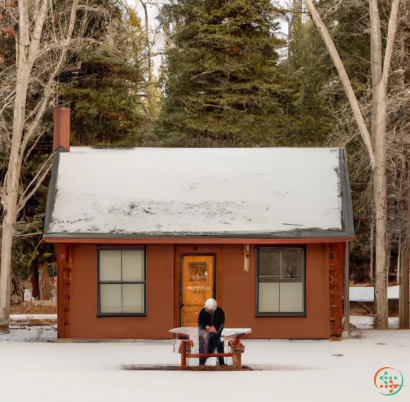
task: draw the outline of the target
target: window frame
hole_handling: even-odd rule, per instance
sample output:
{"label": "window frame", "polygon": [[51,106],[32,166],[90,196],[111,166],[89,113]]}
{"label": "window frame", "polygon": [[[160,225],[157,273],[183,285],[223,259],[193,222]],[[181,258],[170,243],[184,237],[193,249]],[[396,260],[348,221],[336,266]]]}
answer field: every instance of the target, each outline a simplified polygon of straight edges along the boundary
{"label": "window frame", "polygon": [[[137,245],[129,246],[120,246],[115,245],[111,246],[97,246],[97,318],[112,317],[147,317],[147,256],[146,249],[145,245],[141,246]],[[110,250],[142,250],[144,253],[144,275],[145,281],[101,281],[100,278],[100,252],[101,250],[105,251]],[[144,284],[144,313],[101,313],[101,298],[100,285],[104,284]]]}
{"label": "window frame", "polygon": [[[255,249],[255,317],[307,317],[306,304],[306,245],[270,245],[268,246],[256,246]],[[279,249],[283,250],[296,249],[301,249],[303,253],[302,277],[303,289],[303,312],[259,312],[259,283],[279,283],[284,282],[282,283],[297,282],[289,278],[284,279],[278,278],[269,280],[265,280],[259,281],[259,249]]]}

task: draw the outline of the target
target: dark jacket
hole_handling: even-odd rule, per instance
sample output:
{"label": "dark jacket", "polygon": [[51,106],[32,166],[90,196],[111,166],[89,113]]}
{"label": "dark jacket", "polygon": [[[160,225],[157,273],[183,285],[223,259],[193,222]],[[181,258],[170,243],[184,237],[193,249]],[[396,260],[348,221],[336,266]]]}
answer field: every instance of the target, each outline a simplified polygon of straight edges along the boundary
{"label": "dark jacket", "polygon": [[209,313],[203,308],[200,313],[198,318],[198,322],[199,334],[201,337],[207,331],[205,326],[214,326],[220,337],[224,327],[225,319],[225,315],[223,309],[219,307],[217,307],[213,314]]}

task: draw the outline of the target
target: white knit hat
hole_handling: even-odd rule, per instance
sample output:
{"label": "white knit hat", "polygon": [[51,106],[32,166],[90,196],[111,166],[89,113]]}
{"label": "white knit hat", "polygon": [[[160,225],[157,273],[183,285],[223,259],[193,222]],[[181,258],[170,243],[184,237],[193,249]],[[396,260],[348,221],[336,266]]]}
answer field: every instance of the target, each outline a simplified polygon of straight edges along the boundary
{"label": "white knit hat", "polygon": [[217,307],[217,301],[211,298],[205,302],[205,309],[208,311],[215,311]]}

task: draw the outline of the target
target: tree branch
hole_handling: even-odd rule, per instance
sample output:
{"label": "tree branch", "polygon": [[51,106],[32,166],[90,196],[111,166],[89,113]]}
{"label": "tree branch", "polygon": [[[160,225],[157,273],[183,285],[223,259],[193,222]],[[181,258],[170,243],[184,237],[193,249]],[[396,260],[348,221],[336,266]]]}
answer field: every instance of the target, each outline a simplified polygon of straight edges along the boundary
{"label": "tree branch", "polygon": [[368,152],[372,169],[374,168],[375,164],[374,153],[371,141],[371,138],[358,102],[354,92],[349,78],[342,61],[331,37],[326,27],[311,0],[305,0],[305,4],[329,51],[331,57],[339,74],[343,86],[347,97],[351,106],[353,114]]}
{"label": "tree branch", "polygon": [[67,48],[80,42],[86,43],[87,42],[97,44],[101,44],[101,42],[96,40],[92,38],[74,38],[76,39],[71,39],[67,44],[59,42],[50,45],[42,49],[38,54],[36,58],[37,59],[39,59],[49,52],[53,50],[58,50],[63,48]]}
{"label": "tree branch", "polygon": [[[27,61],[27,54],[26,49],[30,46],[29,25],[28,5],[23,1],[18,2],[19,12],[19,31],[17,37],[17,44],[18,48],[16,52],[17,60],[16,59],[17,65],[17,70],[21,64],[19,61]],[[23,60],[20,59],[23,58]]]}
{"label": "tree branch", "polygon": [[3,112],[7,107],[14,99],[15,95],[15,91],[14,91],[3,101],[5,102],[1,110],[0,109],[0,114],[1,116]]}
{"label": "tree branch", "polygon": [[36,18],[35,25],[32,35],[32,39],[30,45],[28,59],[31,66],[34,64],[38,50],[43,29],[44,22],[47,15],[47,6],[48,0],[42,0],[41,7],[36,14]]}
{"label": "tree branch", "polygon": [[48,172],[51,168],[51,166],[49,166],[45,173],[41,178],[36,184],[33,190],[25,197],[24,197],[28,191],[31,186],[35,183],[37,179],[40,175],[45,167],[52,159],[55,154],[55,151],[46,161],[40,168],[37,173],[33,179],[28,185],[24,191],[21,195],[19,200],[17,204],[16,215],[17,215],[22,208],[24,208],[25,205],[28,200],[35,192],[41,184]]}
{"label": "tree branch", "polygon": [[38,143],[38,142],[42,136],[45,132],[45,131],[46,130],[42,131],[38,134],[37,138],[34,143],[32,147],[30,148],[25,157],[24,160],[26,162],[29,156]]}
{"label": "tree branch", "polygon": [[6,11],[9,15],[10,17],[17,26],[19,22],[18,21],[14,16],[10,10],[9,7],[8,7],[4,5],[6,3],[4,3],[0,5],[0,7]]}
{"label": "tree branch", "polygon": [[88,15],[89,0],[86,0],[85,11],[83,19],[81,26],[80,36],[83,36],[85,32],[87,19]]}
{"label": "tree branch", "polygon": [[369,0],[369,6],[371,26],[370,30],[371,32],[371,52],[372,74],[372,78],[373,88],[378,85],[382,77],[382,39],[381,34],[380,19],[377,0]]}
{"label": "tree branch", "polygon": [[74,0],[72,5],[70,22],[68,31],[67,36],[64,42],[66,46],[62,48],[60,58],[54,70],[50,75],[49,79],[46,86],[44,90],[43,100],[35,118],[29,127],[20,147],[19,162],[19,166],[21,167],[22,162],[26,146],[30,138],[34,132],[37,128],[45,112],[47,106],[50,99],[55,78],[58,74],[64,61],[67,50],[67,46],[69,43],[71,39],[75,24],[78,0]]}
{"label": "tree branch", "polygon": [[3,100],[3,102],[7,102],[8,101],[10,97],[14,96],[16,92],[15,90],[14,90],[10,92],[9,95],[6,96]]}
{"label": "tree branch", "polygon": [[193,80],[203,75],[212,74],[218,71],[219,70],[215,70],[211,71],[206,71],[199,74],[191,77],[190,80]]}
{"label": "tree branch", "polygon": [[49,172],[52,166],[51,164],[44,173],[43,175],[38,181],[36,185],[31,192],[27,195],[25,199],[21,200],[21,205],[19,201],[19,203],[17,206],[15,216],[17,216],[19,212],[23,209],[26,203],[34,194],[40,186]]}
{"label": "tree branch", "polygon": [[389,73],[391,62],[397,27],[397,23],[399,6],[400,0],[393,0],[389,22],[387,40],[386,49],[383,68],[383,74],[382,78],[383,84],[387,87]]}

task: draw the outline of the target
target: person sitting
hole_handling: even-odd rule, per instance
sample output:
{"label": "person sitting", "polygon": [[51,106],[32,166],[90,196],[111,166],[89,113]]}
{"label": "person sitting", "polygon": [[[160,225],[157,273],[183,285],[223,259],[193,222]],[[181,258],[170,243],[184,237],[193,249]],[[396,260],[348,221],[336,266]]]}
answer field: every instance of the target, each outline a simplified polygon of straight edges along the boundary
{"label": "person sitting", "polygon": [[[205,304],[205,307],[200,311],[198,319],[199,341],[199,354],[212,354],[216,348],[218,353],[224,353],[224,344],[221,338],[222,331],[225,323],[225,315],[223,309],[217,306],[216,300],[212,299],[208,299]],[[200,365],[205,365],[207,358],[205,357],[200,357]],[[219,356],[219,364],[224,366],[224,358]]]}

